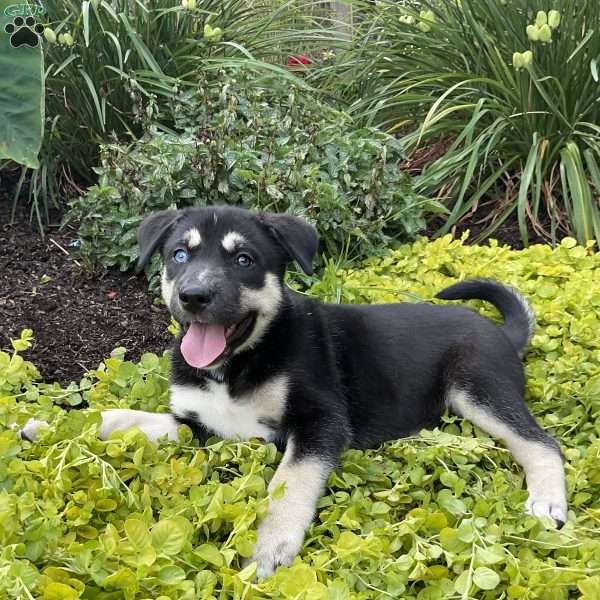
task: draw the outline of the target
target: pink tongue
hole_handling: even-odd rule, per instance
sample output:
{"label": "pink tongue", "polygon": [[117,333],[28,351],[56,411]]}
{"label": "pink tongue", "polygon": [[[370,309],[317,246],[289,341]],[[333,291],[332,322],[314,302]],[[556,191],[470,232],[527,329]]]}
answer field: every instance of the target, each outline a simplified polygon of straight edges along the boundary
{"label": "pink tongue", "polygon": [[224,351],[226,346],[225,329],[222,325],[209,325],[196,322],[192,322],[181,343],[181,351],[184,358],[189,365],[196,368],[203,368],[209,365],[217,359]]}

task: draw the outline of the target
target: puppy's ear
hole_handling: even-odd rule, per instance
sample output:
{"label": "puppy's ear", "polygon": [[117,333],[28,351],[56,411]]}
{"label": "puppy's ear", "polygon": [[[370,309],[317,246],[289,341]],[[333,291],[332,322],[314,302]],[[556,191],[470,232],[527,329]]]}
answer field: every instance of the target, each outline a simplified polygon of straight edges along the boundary
{"label": "puppy's ear", "polygon": [[295,260],[306,274],[313,274],[312,262],[318,248],[318,235],[316,229],[306,221],[297,217],[284,214],[261,213],[258,218],[278,243],[286,252],[290,261]]}
{"label": "puppy's ear", "polygon": [[140,273],[148,263],[154,253],[162,243],[172,225],[180,218],[181,214],[179,210],[169,209],[153,213],[144,219],[138,229],[137,236],[140,251],[135,273]]}

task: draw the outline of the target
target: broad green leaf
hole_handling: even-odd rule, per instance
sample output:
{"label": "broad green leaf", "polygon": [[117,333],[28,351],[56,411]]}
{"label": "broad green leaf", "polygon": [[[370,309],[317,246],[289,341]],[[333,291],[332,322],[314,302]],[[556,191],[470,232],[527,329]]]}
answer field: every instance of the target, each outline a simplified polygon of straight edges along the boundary
{"label": "broad green leaf", "polygon": [[218,567],[222,566],[224,562],[223,557],[217,547],[212,544],[203,544],[193,550],[196,554],[205,561],[209,563]]}
{"label": "broad green leaf", "polygon": [[73,588],[62,583],[52,582],[44,587],[43,596],[43,600],[74,600],[79,598],[79,593]]}
{"label": "broad green leaf", "polygon": [[156,551],[152,545],[147,545],[142,548],[138,553],[138,560],[139,564],[148,566],[152,566],[155,562],[157,558]]}
{"label": "broad green leaf", "polygon": [[578,581],[577,585],[579,589],[583,594],[582,598],[585,600],[593,600],[600,597],[600,576],[593,576],[591,577],[587,577]]}
{"label": "broad green leaf", "polygon": [[472,577],[473,573],[468,570],[466,570],[459,575],[454,582],[454,589],[457,593],[462,595],[464,597],[468,597],[470,588],[472,584]]}
{"label": "broad green leaf", "polygon": [[128,568],[122,568],[114,573],[106,577],[103,582],[103,586],[110,588],[115,588],[131,592],[138,590],[138,581],[134,572]]}
{"label": "broad green leaf", "polygon": [[184,580],[186,577],[185,571],[179,566],[172,565],[161,568],[158,574],[158,580],[165,585],[174,585]]}
{"label": "broad green leaf", "polygon": [[505,553],[501,545],[495,545],[497,546],[482,547],[478,547],[476,551],[476,557],[479,562],[485,565],[501,563],[505,558]]}
{"label": "broad green leaf", "polygon": [[307,565],[303,564],[294,565],[288,569],[282,570],[278,572],[275,578],[278,587],[286,598],[294,598],[308,589],[316,582],[316,573]]}
{"label": "broad green leaf", "polygon": [[125,522],[124,527],[127,538],[132,545],[138,550],[144,548],[152,543],[152,538],[148,529],[145,523],[138,519],[127,519]]}
{"label": "broad green leaf", "polygon": [[[44,69],[41,37],[27,28],[25,35],[14,36],[20,29],[15,27],[10,16],[4,13],[6,8],[17,3],[10,0],[0,0],[0,71],[1,75],[0,96],[0,159],[10,159],[31,168],[39,168],[38,155],[42,144],[44,121]],[[12,34],[4,32],[6,27],[13,28]],[[11,39],[18,46],[14,47],[11,43]]]}
{"label": "broad green leaf", "polygon": [[466,510],[466,506],[464,502],[458,498],[456,498],[452,492],[447,489],[443,489],[438,493],[437,500],[441,508],[455,515],[465,514]]}
{"label": "broad green leaf", "polygon": [[165,519],[160,521],[153,526],[151,531],[152,543],[157,552],[169,555],[173,555],[178,553],[182,550],[186,540],[186,532],[179,522],[172,519]]}
{"label": "broad green leaf", "polygon": [[500,581],[500,576],[494,571],[486,567],[480,567],[474,570],[473,576],[473,580],[476,585],[481,589],[486,590],[490,590],[495,589],[499,585]]}

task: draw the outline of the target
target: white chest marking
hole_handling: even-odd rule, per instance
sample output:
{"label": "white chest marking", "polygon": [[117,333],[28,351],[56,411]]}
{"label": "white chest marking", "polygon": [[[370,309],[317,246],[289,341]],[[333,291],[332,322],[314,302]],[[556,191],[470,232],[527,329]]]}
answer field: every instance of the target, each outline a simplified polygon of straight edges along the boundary
{"label": "white chest marking", "polygon": [[274,438],[275,431],[266,422],[279,422],[284,412],[288,386],[287,376],[281,375],[268,381],[243,397],[230,398],[227,384],[211,381],[208,388],[204,390],[192,385],[182,385],[172,384],[170,400],[171,412],[183,418],[188,418],[192,415],[211,431],[226,439],[247,439],[255,436],[270,441]]}

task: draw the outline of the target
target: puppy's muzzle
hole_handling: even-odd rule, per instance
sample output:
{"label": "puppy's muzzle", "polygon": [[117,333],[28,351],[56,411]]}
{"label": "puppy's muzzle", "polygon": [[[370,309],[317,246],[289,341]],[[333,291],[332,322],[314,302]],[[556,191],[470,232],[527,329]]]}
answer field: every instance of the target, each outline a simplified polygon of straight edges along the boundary
{"label": "puppy's muzzle", "polygon": [[214,299],[215,293],[214,289],[204,286],[195,285],[197,286],[189,286],[184,288],[179,291],[179,298],[182,308],[191,313],[197,314],[203,311],[212,301]]}

